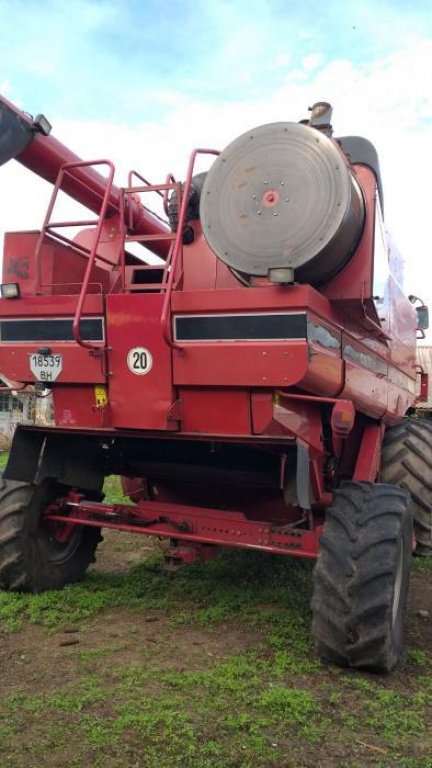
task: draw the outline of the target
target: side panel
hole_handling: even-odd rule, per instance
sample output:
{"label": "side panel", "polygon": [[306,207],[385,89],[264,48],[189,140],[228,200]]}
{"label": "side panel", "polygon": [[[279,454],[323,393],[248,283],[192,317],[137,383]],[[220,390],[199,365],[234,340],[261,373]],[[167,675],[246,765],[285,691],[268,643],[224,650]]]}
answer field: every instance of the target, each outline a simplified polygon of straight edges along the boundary
{"label": "side panel", "polygon": [[384,416],[387,410],[388,400],[388,364],[384,359],[371,352],[365,347],[343,333],[342,351],[345,364],[345,385],[340,397],[353,400],[358,410],[367,415],[374,418],[380,418]]}
{"label": "side panel", "polygon": [[305,377],[308,367],[308,346],[305,342],[281,342],[277,343],[259,342],[219,342],[207,344],[197,343],[185,345],[184,350],[174,352],[174,385],[240,386],[292,386]]}
{"label": "side panel", "polygon": [[[56,385],[67,383],[102,383],[106,382],[104,359],[102,352],[103,340],[97,342],[101,348],[100,353],[80,347],[73,341],[63,341],[64,337],[58,333],[57,324],[67,322],[69,330],[64,336],[69,337],[77,302],[77,296],[39,296],[14,299],[0,299],[0,372],[13,381],[31,383],[37,378],[30,369],[30,355],[37,353],[41,347],[48,347],[51,355],[62,355],[62,369],[56,380]],[[83,319],[98,318],[104,335],[103,324],[103,303],[101,295],[91,295],[86,298],[83,311]],[[9,332],[12,326],[16,327],[13,335]],[[37,334],[32,331],[33,327],[38,329]],[[13,337],[19,341],[11,341]]]}
{"label": "side panel", "polygon": [[[107,296],[107,333],[108,347],[110,404],[113,426],[137,429],[171,430],[178,428],[178,422],[169,419],[169,411],[175,399],[172,384],[171,350],[163,338],[160,319],[164,294],[122,294]],[[139,350],[143,350],[147,358],[147,371],[142,372]]]}
{"label": "side panel", "polygon": [[192,388],[180,388],[179,395],[182,406],[182,431],[190,433],[206,433],[218,435],[227,434],[234,435],[251,434],[251,426],[250,394],[248,389],[230,390],[208,388],[204,389]]}
{"label": "side panel", "polygon": [[[87,255],[46,235],[44,239],[40,255],[41,280],[44,293],[57,294],[78,294],[80,289],[87,264]],[[36,274],[35,251],[40,234],[38,231],[5,233],[3,271],[3,282],[19,282],[22,296],[34,296],[36,289]],[[102,285],[106,291],[110,288],[110,273],[100,261],[99,266],[94,265],[89,285],[89,293],[100,293]]]}

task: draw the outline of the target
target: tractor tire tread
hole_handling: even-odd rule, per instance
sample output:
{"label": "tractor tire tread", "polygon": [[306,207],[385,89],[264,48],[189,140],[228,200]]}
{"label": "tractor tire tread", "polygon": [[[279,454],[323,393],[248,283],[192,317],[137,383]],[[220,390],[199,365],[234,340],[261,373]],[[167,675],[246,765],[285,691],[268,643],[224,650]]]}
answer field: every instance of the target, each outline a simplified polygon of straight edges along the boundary
{"label": "tractor tire tread", "polygon": [[394,484],[406,489],[411,494],[416,542],[416,554],[428,556],[432,556],[432,423],[419,419],[405,419],[402,423],[387,430],[384,437],[382,457],[381,482]]}
{"label": "tractor tire tread", "polygon": [[[335,662],[340,665],[385,672],[393,668],[400,654],[402,639],[393,642],[389,630],[389,617],[392,611],[395,570],[398,566],[399,541],[402,534],[406,565],[400,599],[402,612],[406,601],[408,585],[412,520],[409,508],[409,496],[404,490],[394,486],[368,483],[346,482],[334,495],[333,503],[327,513],[323,533],[324,545],[320,550],[314,572],[314,587],[312,601],[312,632],[317,652],[326,661]],[[339,523],[344,517],[344,525]]]}
{"label": "tractor tire tread", "polygon": [[[1,588],[13,591],[40,592],[46,589],[57,589],[82,579],[89,564],[94,561],[94,555],[97,545],[101,538],[99,529],[82,527],[76,546],[64,560],[56,562],[47,558],[38,538],[38,525],[41,511],[36,500],[41,487],[13,481],[5,480],[0,474],[0,584]],[[49,484],[55,481],[45,481],[49,491]]]}

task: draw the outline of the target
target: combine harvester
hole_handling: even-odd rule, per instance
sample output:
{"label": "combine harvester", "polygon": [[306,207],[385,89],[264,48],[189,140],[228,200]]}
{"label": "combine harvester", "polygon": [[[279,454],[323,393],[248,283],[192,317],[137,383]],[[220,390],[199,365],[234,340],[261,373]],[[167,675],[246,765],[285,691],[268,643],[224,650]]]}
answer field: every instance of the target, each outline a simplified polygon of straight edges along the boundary
{"label": "combine harvester", "polygon": [[[53,196],[41,231],[7,233],[5,239],[0,307],[0,377],[14,387],[33,385],[37,394],[52,393],[56,426],[22,426],[16,431],[0,494],[0,585],[5,589],[37,592],[80,580],[93,560],[103,527],[168,538],[172,544],[165,557],[171,567],[210,558],[226,545],[315,560],[312,631],[319,656],[342,665],[388,672],[401,655],[412,549],[432,553],[432,429],[429,423],[405,419],[426,381],[416,365],[416,332],[427,325],[427,310],[406,298],[396,278],[401,260],[386,235],[382,217],[383,197],[377,154],[371,143],[360,137],[333,138],[330,105],[318,102],[306,121],[268,124],[243,134],[221,152],[199,148],[192,153],[184,185],[172,179],[154,186],[133,170],[124,190],[113,186],[114,166],[107,160],[84,162],[50,135],[50,123],[41,115],[33,120],[3,99],[0,104],[0,161],[14,159],[54,185]],[[91,211],[85,221],[54,221],[54,206],[61,189]],[[118,473],[132,504],[103,504],[104,477]],[[170,226],[147,208],[149,192],[161,194]],[[196,157],[215,156],[208,174],[193,175]],[[150,264],[149,253],[159,256],[159,264]],[[70,237],[71,225],[82,228]]]}

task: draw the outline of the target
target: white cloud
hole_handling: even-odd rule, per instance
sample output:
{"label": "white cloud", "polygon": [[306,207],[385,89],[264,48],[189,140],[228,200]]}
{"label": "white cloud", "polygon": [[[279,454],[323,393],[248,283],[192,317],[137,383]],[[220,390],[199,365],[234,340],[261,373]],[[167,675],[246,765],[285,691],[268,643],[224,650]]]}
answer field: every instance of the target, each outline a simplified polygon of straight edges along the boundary
{"label": "white cloud", "polygon": [[316,69],[321,65],[322,61],[322,55],[319,53],[313,53],[303,58],[302,63],[302,68],[308,72],[311,72]]}
{"label": "white cloud", "polygon": [[[173,171],[179,179],[184,177],[190,152],[196,146],[222,148],[238,135],[259,124],[282,120],[298,120],[307,116],[307,107],[316,100],[332,101],[334,108],[333,122],[336,135],[353,134],[363,135],[373,141],[379,153],[383,176],[387,223],[406,260],[405,280],[407,292],[422,296],[432,306],[432,277],[430,247],[430,198],[429,159],[432,142],[432,92],[424,87],[424,73],[432,71],[432,41],[424,40],[362,67],[342,58],[323,66],[318,52],[303,58],[302,67],[285,81],[275,80],[265,96],[215,104],[195,98],[186,100],[174,89],[161,91],[160,99],[166,107],[165,116],[158,122],[140,120],[135,126],[53,118],[55,136],[86,158],[106,156],[113,159],[120,173],[122,184],[129,169],[134,168],[155,182],[163,181],[168,171]],[[38,191],[37,180],[13,163],[0,170],[1,229],[39,226],[45,205]],[[225,50],[229,61],[234,52]],[[137,100],[136,113],[140,108],[141,100]],[[281,66],[286,60],[279,53]]]}
{"label": "white cloud", "polygon": [[4,94],[5,96],[10,92],[11,88],[10,82],[6,79],[3,79],[0,83],[0,93]]}

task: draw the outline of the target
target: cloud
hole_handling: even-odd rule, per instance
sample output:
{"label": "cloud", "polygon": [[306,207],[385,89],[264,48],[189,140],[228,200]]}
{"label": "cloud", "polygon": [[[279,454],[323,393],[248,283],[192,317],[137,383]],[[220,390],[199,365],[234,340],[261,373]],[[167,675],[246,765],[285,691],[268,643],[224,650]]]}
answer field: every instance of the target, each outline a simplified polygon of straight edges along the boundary
{"label": "cloud", "polygon": [[[183,17],[174,2],[170,18],[161,15],[158,4],[74,1],[65,12],[63,2],[44,2],[54,14],[44,34],[42,27],[46,12],[35,22],[41,6],[35,3],[24,28],[29,45],[14,53],[6,69],[7,50],[0,53],[0,77],[5,79],[11,100],[23,99],[23,73],[31,80],[31,61],[40,53],[38,80],[53,96],[51,110],[47,110],[55,135],[84,157],[113,157],[123,183],[129,168],[135,168],[153,181],[162,181],[169,170],[184,178],[189,152],[198,145],[221,148],[243,132],[261,123],[305,118],[312,102],[324,99],[333,103],[336,135],[361,134],[374,141],[380,156],[386,205],[386,221],[407,260],[406,290],[419,295],[426,293],[432,307],[432,281],[425,265],[429,255],[429,182],[427,165],[432,139],[432,92],[425,87],[425,73],[432,72],[432,16],[421,12],[421,4],[411,6],[409,12],[386,2],[341,4],[330,1],[318,23],[311,5],[273,1],[227,3],[219,0],[197,0]],[[37,179],[13,164],[0,170],[0,213],[5,227],[38,226],[46,203],[37,191]],[[34,90],[28,110],[44,111]],[[56,30],[60,34],[49,50],[39,52]],[[76,33],[71,34],[73,16],[80,17]],[[17,46],[14,34],[8,50]]]}

